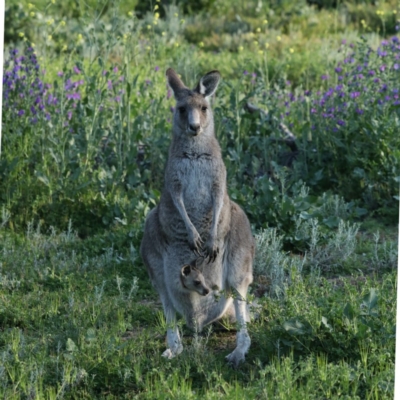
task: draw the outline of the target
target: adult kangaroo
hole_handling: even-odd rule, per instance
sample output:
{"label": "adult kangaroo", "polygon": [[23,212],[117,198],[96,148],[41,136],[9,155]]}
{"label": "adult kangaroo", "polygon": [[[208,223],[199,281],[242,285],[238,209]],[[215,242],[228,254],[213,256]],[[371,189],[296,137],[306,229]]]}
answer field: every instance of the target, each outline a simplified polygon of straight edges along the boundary
{"label": "adult kangaroo", "polygon": [[[187,88],[173,69],[169,68],[166,72],[167,79],[176,100],[173,122],[173,135],[165,172],[165,183],[160,202],[147,216],[140,252],[149,273],[153,285],[160,295],[167,323],[167,348],[162,355],[170,359],[180,353],[183,348],[176,322],[176,311],[184,316],[187,324],[199,332],[206,325],[224,316],[237,320],[238,326],[236,349],[225,358],[235,366],[243,361],[251,343],[245,324],[249,321],[246,300],[248,287],[252,282],[252,268],[255,246],[248,219],[242,209],[228,197],[226,182],[226,169],[222,159],[220,146],[215,136],[213,115],[209,100],[216,90],[221,77],[219,71],[212,71],[203,76],[193,90]],[[180,279],[182,265],[192,261],[193,253],[205,259],[199,267],[209,288],[220,288],[218,292],[214,290],[204,297],[193,291],[183,291]]]}

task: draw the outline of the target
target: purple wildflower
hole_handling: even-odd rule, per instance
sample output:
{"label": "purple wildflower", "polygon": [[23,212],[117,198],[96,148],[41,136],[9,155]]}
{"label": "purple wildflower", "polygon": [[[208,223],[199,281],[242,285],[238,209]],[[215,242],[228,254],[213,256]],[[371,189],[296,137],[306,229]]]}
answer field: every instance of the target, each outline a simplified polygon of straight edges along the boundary
{"label": "purple wildflower", "polygon": [[80,74],[81,72],[77,66],[75,66],[74,65],[73,70],[76,74]]}
{"label": "purple wildflower", "polygon": [[155,69],[154,67],[155,72],[159,71],[159,66],[155,66]]}
{"label": "purple wildflower", "polygon": [[76,93],[67,93],[66,96],[67,99],[80,100],[81,98],[80,93],[78,92],[74,92]]}
{"label": "purple wildflower", "polygon": [[24,115],[25,114],[25,110],[21,110],[23,109],[19,110],[18,115],[20,117]]}

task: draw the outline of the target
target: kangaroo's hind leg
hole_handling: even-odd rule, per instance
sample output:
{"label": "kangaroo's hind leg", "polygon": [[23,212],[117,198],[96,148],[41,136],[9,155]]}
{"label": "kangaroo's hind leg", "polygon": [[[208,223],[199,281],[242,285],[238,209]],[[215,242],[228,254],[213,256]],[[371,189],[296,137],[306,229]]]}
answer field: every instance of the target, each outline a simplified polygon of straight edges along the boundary
{"label": "kangaroo's hind leg", "polygon": [[162,300],[167,326],[167,342],[168,348],[163,352],[162,356],[166,358],[170,359],[178,355],[183,351],[183,347],[178,328],[176,322],[176,314],[172,304],[170,304],[168,299]]}
{"label": "kangaroo's hind leg", "polygon": [[234,305],[236,317],[238,327],[238,331],[236,337],[236,347],[233,352],[226,356],[227,361],[235,367],[237,367],[242,360],[243,362],[251,344],[251,340],[247,330],[246,324],[247,314],[247,306],[245,298],[240,294],[235,294]]}
{"label": "kangaroo's hind leg", "polygon": [[163,261],[161,257],[159,258],[153,253],[152,255],[147,257],[145,261],[150,261],[149,273],[151,277],[152,283],[159,295],[162,303],[167,326],[167,349],[163,352],[162,356],[171,359],[182,352],[183,348],[176,321],[176,314],[174,306],[170,299],[164,278]]}
{"label": "kangaroo's hind leg", "polygon": [[231,228],[228,239],[226,263],[228,284],[232,291],[234,299],[235,314],[238,327],[236,342],[236,347],[233,352],[226,357],[229,363],[236,367],[239,363],[245,359],[245,354],[248,352],[251,342],[246,325],[246,321],[249,321],[248,308],[246,299],[248,288],[253,279],[252,271],[252,267],[255,249],[255,242],[251,232],[250,225],[246,216],[239,206],[231,201]]}
{"label": "kangaroo's hind leg", "polygon": [[162,355],[167,358],[172,358],[181,353],[183,348],[176,322],[175,310],[169,296],[166,286],[164,268],[164,260],[166,249],[166,242],[162,235],[158,217],[158,206],[150,211],[146,220],[143,239],[141,245],[140,252],[153,286],[159,294],[163,307],[167,325],[167,340],[168,348],[164,351]]}

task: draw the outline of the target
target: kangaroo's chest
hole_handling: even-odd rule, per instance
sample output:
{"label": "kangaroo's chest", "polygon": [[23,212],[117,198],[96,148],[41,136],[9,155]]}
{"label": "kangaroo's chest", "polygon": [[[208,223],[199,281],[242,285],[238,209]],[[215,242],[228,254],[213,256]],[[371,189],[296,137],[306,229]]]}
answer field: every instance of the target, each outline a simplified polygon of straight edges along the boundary
{"label": "kangaroo's chest", "polygon": [[215,167],[211,158],[205,155],[195,158],[193,157],[183,158],[179,166],[176,171],[176,177],[179,181],[181,186],[183,198],[186,207],[191,208],[196,206],[211,206],[212,200],[212,188],[218,178]]}

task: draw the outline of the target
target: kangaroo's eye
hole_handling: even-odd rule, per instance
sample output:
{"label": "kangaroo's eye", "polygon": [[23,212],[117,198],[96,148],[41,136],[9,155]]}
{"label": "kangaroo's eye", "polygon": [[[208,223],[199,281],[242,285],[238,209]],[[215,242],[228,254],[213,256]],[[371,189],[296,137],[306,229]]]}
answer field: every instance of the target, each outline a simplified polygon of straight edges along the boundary
{"label": "kangaroo's eye", "polygon": [[207,107],[206,106],[202,106],[201,109],[204,113],[205,112],[207,111]]}
{"label": "kangaroo's eye", "polygon": [[194,281],[194,284],[195,286],[199,286],[201,282],[199,281]]}
{"label": "kangaroo's eye", "polygon": [[179,107],[178,109],[181,114],[183,114],[185,111],[185,107]]}

